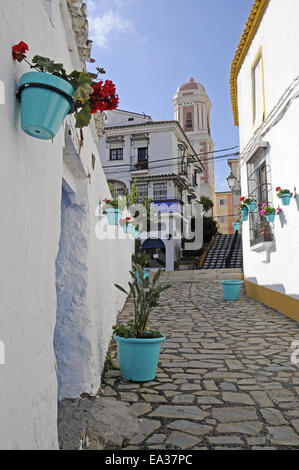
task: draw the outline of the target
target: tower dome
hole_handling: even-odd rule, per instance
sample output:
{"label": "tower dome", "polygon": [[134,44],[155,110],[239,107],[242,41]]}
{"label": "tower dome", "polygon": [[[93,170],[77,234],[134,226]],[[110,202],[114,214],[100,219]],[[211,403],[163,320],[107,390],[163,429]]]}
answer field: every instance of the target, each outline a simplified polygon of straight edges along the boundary
{"label": "tower dome", "polygon": [[174,96],[173,102],[175,115],[175,119],[179,122],[185,132],[199,133],[206,133],[210,134],[210,115],[211,103],[203,85],[192,77],[187,81],[180,85]]}
{"label": "tower dome", "polygon": [[204,86],[200,83],[196,81],[195,80],[193,77],[191,77],[188,82],[186,82],[180,85],[177,91],[177,93],[186,91],[197,90],[201,92],[206,94],[206,92]]}

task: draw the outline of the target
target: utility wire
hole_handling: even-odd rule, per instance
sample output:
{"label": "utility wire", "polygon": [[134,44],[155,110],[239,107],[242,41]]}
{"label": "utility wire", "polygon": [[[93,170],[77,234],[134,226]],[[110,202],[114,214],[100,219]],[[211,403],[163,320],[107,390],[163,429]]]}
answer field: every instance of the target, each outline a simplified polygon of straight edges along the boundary
{"label": "utility wire", "polygon": [[[116,171],[108,171],[106,172],[110,175],[116,174],[131,173],[132,171],[136,171],[139,169],[135,169],[135,165],[130,165],[125,164],[127,165],[109,166],[109,169],[113,170],[114,169]],[[222,156],[218,156],[214,158],[208,158],[203,160],[202,163],[204,163],[210,161],[216,161],[230,157],[235,156],[233,157],[239,156],[239,152],[235,152],[237,153],[227,154]],[[153,169],[170,168],[170,163],[163,165],[150,165],[150,163],[146,169]],[[151,162],[154,164],[161,160],[155,160],[155,161]],[[129,166],[131,168],[122,168],[125,166]],[[104,171],[108,167],[103,167]],[[160,161],[165,161],[166,159],[165,160]],[[138,162],[141,163],[143,162]]]}
{"label": "utility wire", "polygon": [[[204,152],[196,154],[195,155],[198,156],[212,154],[232,150],[239,147],[238,145],[233,147],[214,151]],[[194,155],[186,155],[178,157],[164,158],[159,159],[154,161],[153,163],[160,162],[158,161],[177,160],[175,159],[181,160],[184,158],[195,156]],[[103,169],[108,168],[113,168],[127,166],[132,166],[129,164],[120,164],[118,165],[109,165],[103,166]],[[214,157],[212,157],[208,159],[203,159],[203,161],[214,159]],[[227,156],[233,155],[237,155],[235,154],[227,154]],[[217,158],[219,157],[215,157],[215,159]],[[238,154],[239,156],[239,151]]]}

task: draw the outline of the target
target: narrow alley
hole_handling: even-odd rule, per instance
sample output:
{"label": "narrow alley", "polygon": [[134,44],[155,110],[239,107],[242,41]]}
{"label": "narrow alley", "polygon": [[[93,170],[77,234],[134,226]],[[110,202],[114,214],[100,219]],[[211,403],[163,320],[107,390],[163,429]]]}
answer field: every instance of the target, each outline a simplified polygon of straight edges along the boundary
{"label": "narrow alley", "polygon": [[[138,419],[138,431],[125,448],[129,450],[140,449],[299,449],[299,365],[291,364],[291,342],[299,338],[299,327],[298,323],[248,297],[243,290],[239,301],[232,302],[224,301],[220,281],[202,280],[195,271],[181,273],[164,274],[160,282],[172,282],[172,287],[164,295],[160,306],[151,317],[150,326],[163,332],[167,338],[162,348],[156,380],[140,384],[122,381],[118,369],[111,368],[105,373],[102,394],[127,404]],[[113,341],[109,357],[109,364],[117,365],[117,354]],[[127,302],[119,318],[123,320],[131,314],[131,304]]]}

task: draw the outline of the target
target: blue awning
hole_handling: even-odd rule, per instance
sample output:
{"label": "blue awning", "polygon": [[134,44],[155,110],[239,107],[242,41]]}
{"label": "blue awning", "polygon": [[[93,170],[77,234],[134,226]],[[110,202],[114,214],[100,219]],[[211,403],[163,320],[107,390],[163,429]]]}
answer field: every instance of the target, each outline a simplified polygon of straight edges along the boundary
{"label": "blue awning", "polygon": [[162,240],[158,239],[148,239],[143,243],[142,248],[146,249],[153,248],[165,248],[165,246]]}

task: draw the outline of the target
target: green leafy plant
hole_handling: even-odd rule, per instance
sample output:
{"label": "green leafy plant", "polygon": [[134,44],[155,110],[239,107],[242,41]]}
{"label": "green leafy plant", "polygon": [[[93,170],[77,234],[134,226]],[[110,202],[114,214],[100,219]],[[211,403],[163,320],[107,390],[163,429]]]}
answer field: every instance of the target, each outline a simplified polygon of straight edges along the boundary
{"label": "green leafy plant", "polygon": [[261,205],[261,207],[260,214],[263,216],[269,215],[274,213],[278,215],[282,212],[282,209],[279,207],[276,209],[270,205],[265,202]]}
{"label": "green leafy plant", "polygon": [[277,197],[282,198],[280,197],[284,194],[291,194],[289,195],[293,196],[293,193],[288,189],[281,189],[281,187],[276,187]]}
{"label": "green leafy plant", "polygon": [[119,207],[119,203],[118,199],[111,199],[105,198],[103,201],[103,210],[104,212],[108,209],[114,208],[112,209],[118,209]]}
{"label": "green leafy plant", "polygon": [[102,80],[98,82],[94,81],[101,74],[106,73],[104,69],[97,67],[97,73],[93,74],[86,71],[81,71],[75,70],[70,73],[67,73],[62,63],[57,63],[49,58],[38,55],[35,55],[32,60],[32,65],[27,59],[26,54],[29,49],[27,44],[22,41],[12,47],[12,55],[13,59],[19,62],[25,61],[31,68],[40,72],[52,74],[66,81],[71,84],[74,90],[74,95],[76,127],[81,128],[88,126],[91,119],[91,115],[99,111],[112,110],[117,108],[119,100],[116,91],[115,86],[110,80],[106,80],[104,84]]}
{"label": "green leafy plant", "polygon": [[246,204],[242,202],[239,206],[239,210],[242,211],[240,210],[244,210],[248,211],[248,209],[247,204]]}
{"label": "green leafy plant", "polygon": [[143,270],[149,263],[149,259],[150,259],[147,253],[143,250],[139,250],[134,253],[136,254],[132,254],[132,260],[133,268],[135,269],[139,265]]}
{"label": "green leafy plant", "polygon": [[241,197],[240,199],[241,203],[240,207],[243,208],[247,207],[247,205],[252,203],[256,202],[256,199],[252,197]]}
{"label": "green leafy plant", "polygon": [[139,276],[140,282],[138,284],[137,277],[134,272],[130,271],[130,273],[132,280],[129,284],[129,292],[117,284],[113,285],[124,293],[133,301],[134,309],[134,320],[129,321],[126,325],[116,325],[113,327],[114,331],[117,336],[122,336],[126,338],[158,338],[163,336],[158,330],[148,330],[147,327],[149,316],[152,311],[158,304],[161,294],[166,290],[172,286],[170,285],[157,285],[157,283],[161,274],[161,269],[156,272],[151,282],[148,277],[144,279],[143,276],[143,267],[137,263],[135,266]]}
{"label": "green leafy plant", "polygon": [[214,205],[211,199],[210,198],[203,195],[201,195],[200,198],[200,202],[203,206],[203,208],[205,212],[209,212],[209,210],[213,208]]}

